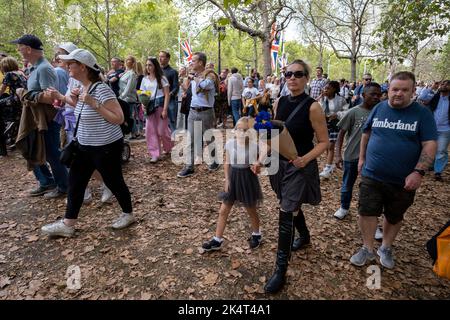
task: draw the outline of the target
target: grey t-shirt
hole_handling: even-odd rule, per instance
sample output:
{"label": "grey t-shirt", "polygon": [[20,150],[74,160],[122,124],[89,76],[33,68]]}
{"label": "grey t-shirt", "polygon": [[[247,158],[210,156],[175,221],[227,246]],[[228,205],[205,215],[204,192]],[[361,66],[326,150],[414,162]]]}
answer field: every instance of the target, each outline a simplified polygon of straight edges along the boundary
{"label": "grey t-shirt", "polygon": [[28,79],[27,84],[28,91],[41,91],[53,86],[55,89],[57,85],[57,77],[56,73],[54,69],[51,65],[45,58],[42,58],[37,61],[35,65],[32,66],[30,75]]}
{"label": "grey t-shirt", "polygon": [[371,111],[361,107],[363,105],[358,105],[347,112],[337,125],[339,128],[347,131],[346,136],[346,141],[344,146],[344,150],[343,161],[354,161],[359,159],[359,155],[360,145],[362,134],[362,127],[366,121]]}
{"label": "grey t-shirt", "polygon": [[258,147],[256,143],[251,143],[246,146],[242,144],[237,143],[236,139],[231,139],[225,144],[225,149],[228,153],[230,158],[230,163],[231,167],[238,168],[249,168],[251,164],[255,163],[258,159]]}

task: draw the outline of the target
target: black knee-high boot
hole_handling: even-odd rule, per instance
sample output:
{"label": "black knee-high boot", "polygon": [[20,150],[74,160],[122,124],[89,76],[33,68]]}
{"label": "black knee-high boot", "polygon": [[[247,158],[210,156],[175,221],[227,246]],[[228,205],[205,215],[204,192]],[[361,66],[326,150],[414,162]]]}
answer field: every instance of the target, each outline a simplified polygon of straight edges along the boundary
{"label": "black knee-high boot", "polygon": [[279,291],[284,286],[285,282],[285,275],[287,270],[288,264],[291,254],[291,248],[294,236],[293,217],[292,212],[284,212],[280,210],[279,215],[279,226],[278,247],[276,261],[276,268],[274,273],[268,281],[265,286],[265,291],[268,293],[275,293]]}
{"label": "black knee-high boot", "polygon": [[294,225],[297,230],[299,234],[299,236],[294,242],[292,247],[292,251],[296,251],[305,247],[310,244],[310,236],[309,231],[307,227],[304,215],[302,210],[300,209],[298,213],[294,218]]}

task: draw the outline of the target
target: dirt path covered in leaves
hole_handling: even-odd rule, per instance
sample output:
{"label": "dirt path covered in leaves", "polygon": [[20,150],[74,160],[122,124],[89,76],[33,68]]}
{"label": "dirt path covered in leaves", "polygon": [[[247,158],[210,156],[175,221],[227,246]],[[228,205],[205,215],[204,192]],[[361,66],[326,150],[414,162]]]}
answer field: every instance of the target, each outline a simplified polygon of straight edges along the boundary
{"label": "dirt path covered in leaves", "polygon": [[[40,233],[40,226],[64,215],[65,199],[49,200],[27,197],[27,191],[35,185],[34,176],[26,171],[24,160],[16,153],[0,162],[0,299],[264,299],[450,299],[450,281],[438,278],[432,271],[431,262],[425,249],[425,243],[450,217],[449,203],[450,173],[447,168],[444,184],[427,177],[406,217],[404,226],[395,245],[396,266],[394,270],[381,269],[381,288],[377,290],[367,288],[367,267],[357,268],[349,264],[349,258],[361,244],[357,223],[355,200],[352,204],[351,213],[341,222],[332,217],[339,204],[340,172],[331,179],[321,183],[323,200],[319,207],[305,207],[306,218],[312,234],[312,246],[303,251],[294,253],[288,273],[288,282],[284,291],[272,297],[263,294],[263,287],[274,268],[277,233],[277,202],[266,177],[261,177],[265,200],[260,212],[264,242],[255,252],[248,249],[247,239],[250,232],[247,216],[241,209],[233,209],[225,234],[226,242],[222,251],[206,254],[200,254],[201,243],[213,235],[219,206],[217,195],[223,186],[223,168],[215,173],[208,173],[204,165],[197,167],[195,176],[185,179],[176,179],[176,172],[181,168],[172,164],[169,157],[153,165],[144,163],[145,143],[132,145],[133,159],[125,168],[125,177],[132,193],[134,209],[139,222],[127,230],[113,231],[109,226],[120,210],[117,203],[100,205],[100,190],[94,189],[94,202],[82,208],[76,234],[73,239],[50,239]],[[81,290],[68,290],[66,273],[69,266],[79,266],[81,273]]]}

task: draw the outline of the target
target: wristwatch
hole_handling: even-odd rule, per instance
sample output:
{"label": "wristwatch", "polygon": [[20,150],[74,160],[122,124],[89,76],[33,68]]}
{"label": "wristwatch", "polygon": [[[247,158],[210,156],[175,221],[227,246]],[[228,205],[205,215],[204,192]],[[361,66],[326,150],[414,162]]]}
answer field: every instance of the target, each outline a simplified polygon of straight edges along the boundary
{"label": "wristwatch", "polygon": [[425,176],[426,172],[425,174],[425,170],[418,169],[414,169],[413,171],[419,173],[422,177]]}

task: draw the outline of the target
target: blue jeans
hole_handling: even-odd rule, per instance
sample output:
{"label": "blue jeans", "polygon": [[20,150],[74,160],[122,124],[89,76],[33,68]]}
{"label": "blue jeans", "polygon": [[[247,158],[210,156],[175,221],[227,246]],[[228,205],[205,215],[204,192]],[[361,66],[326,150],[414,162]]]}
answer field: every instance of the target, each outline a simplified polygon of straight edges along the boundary
{"label": "blue jeans", "polygon": [[38,180],[40,186],[43,187],[47,187],[55,185],[55,182],[52,174],[49,169],[47,165],[43,165],[34,167],[33,171],[37,180]]}
{"label": "blue jeans", "polygon": [[169,101],[168,110],[169,127],[171,131],[172,132],[174,132],[176,130],[177,120],[178,106],[176,97],[172,97]]}
{"label": "blue jeans", "polygon": [[450,140],[450,131],[445,131],[447,132],[438,132],[438,139],[437,141],[438,145],[435,162],[434,165],[434,172],[437,173],[441,174],[444,170],[448,162],[448,148]]}
{"label": "blue jeans", "polygon": [[231,107],[233,118],[233,123],[235,126],[238,120],[239,120],[241,111],[242,111],[242,100],[238,99],[236,100],[231,100]]}
{"label": "blue jeans", "polygon": [[251,106],[248,106],[247,111],[247,112],[246,116],[255,117],[256,115],[256,111],[255,107]]}
{"label": "blue jeans", "polygon": [[343,161],[344,168],[343,179],[341,190],[341,209],[349,210],[352,197],[352,193],[354,185],[358,176],[358,159],[353,161]]}
{"label": "blue jeans", "polygon": [[53,121],[48,124],[48,129],[44,134],[46,153],[46,160],[50,165],[53,175],[49,171],[48,167],[45,165],[35,167],[33,171],[37,180],[38,180],[41,186],[48,186],[56,183],[60,192],[67,192],[68,186],[68,172],[65,166],[60,161],[60,133],[61,125]]}

